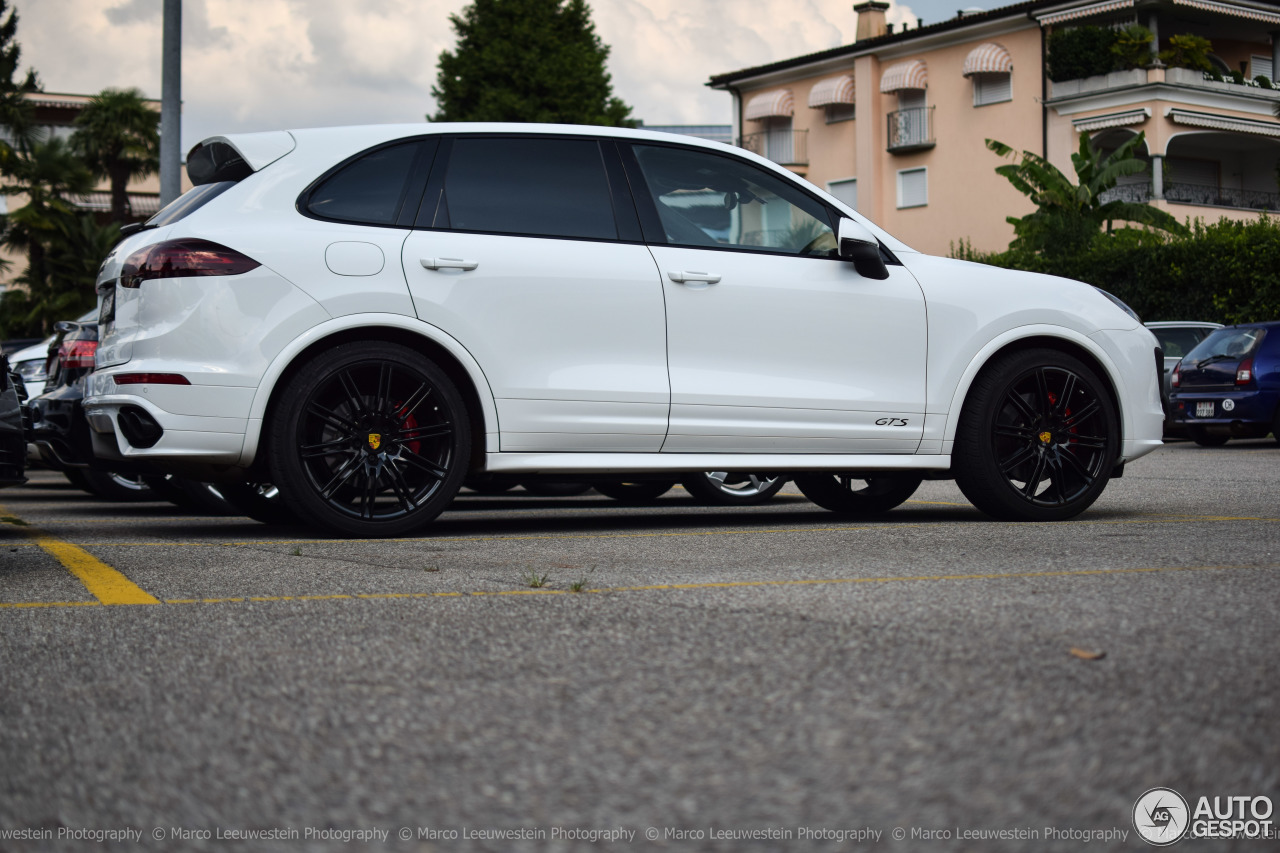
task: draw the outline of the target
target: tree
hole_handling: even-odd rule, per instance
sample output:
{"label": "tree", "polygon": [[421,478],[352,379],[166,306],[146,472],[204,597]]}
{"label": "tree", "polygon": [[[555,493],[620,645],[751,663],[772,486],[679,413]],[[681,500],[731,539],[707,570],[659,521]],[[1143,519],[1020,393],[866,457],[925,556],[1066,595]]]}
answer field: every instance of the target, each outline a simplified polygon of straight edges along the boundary
{"label": "tree", "polygon": [[1028,151],[1017,153],[1009,146],[992,139],[986,139],[986,146],[998,155],[1018,161],[996,168],[997,172],[1037,205],[1037,211],[1021,218],[1007,217],[1007,221],[1014,225],[1015,237],[1009,250],[1053,255],[1059,255],[1083,251],[1096,239],[1104,223],[1110,232],[1114,221],[1130,222],[1180,235],[1187,230],[1168,213],[1146,204],[1115,200],[1103,202],[1102,195],[1115,186],[1120,177],[1145,171],[1148,165],[1136,157],[1135,150],[1145,142],[1144,134],[1139,133],[1108,154],[1093,149],[1087,134],[1081,134],[1079,151],[1071,156],[1078,183],[1074,183],[1056,167],[1040,156]]}
{"label": "tree", "polygon": [[[39,90],[39,83],[33,70],[29,70],[21,83],[16,83],[13,79],[19,68],[21,51],[14,39],[17,30],[18,18],[16,11],[10,11],[6,19],[7,0],[0,0],[0,59],[0,124],[19,149],[30,141],[32,109],[24,94]],[[0,170],[3,170],[5,162],[15,154],[15,146],[6,141],[0,141]]]}
{"label": "tree", "polygon": [[75,120],[76,130],[70,139],[72,147],[96,176],[109,181],[111,190],[112,222],[125,223],[130,217],[127,187],[131,180],[145,177],[157,171],[159,166],[159,113],[148,106],[138,89],[107,89],[92,98]]}
{"label": "tree", "polygon": [[431,121],[496,121],[541,122],[634,127],[629,107],[612,94],[611,78],[604,67],[610,50],[595,32],[585,0],[475,0],[459,14],[449,16],[458,40],[454,51],[440,54],[437,83],[432,92],[439,106]]}
{"label": "tree", "polygon": [[6,247],[26,252],[28,262],[26,270],[16,281],[25,288],[25,293],[7,292],[5,296],[5,334],[46,333],[53,322],[68,317],[67,306],[78,306],[92,299],[92,286],[82,292],[76,290],[83,283],[50,275],[49,258],[57,253],[61,238],[81,227],[70,221],[89,216],[76,211],[68,197],[92,189],[92,174],[64,141],[56,138],[30,143],[22,156],[11,158],[6,165],[6,183],[0,186],[0,194],[26,196],[27,204],[9,214],[2,242]]}

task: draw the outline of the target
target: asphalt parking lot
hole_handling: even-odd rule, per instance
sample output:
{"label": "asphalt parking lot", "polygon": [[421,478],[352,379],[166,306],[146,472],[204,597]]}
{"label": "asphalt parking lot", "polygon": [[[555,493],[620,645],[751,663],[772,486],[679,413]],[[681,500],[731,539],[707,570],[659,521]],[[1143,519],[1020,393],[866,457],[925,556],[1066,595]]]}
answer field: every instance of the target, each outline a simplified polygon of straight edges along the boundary
{"label": "asphalt parking lot", "polygon": [[[166,504],[104,504],[73,488],[58,474],[34,471],[30,485],[0,492],[0,850],[109,848],[287,850],[846,849],[871,846],[905,850],[1142,849],[1130,813],[1144,790],[1167,786],[1187,799],[1280,792],[1280,508],[1277,504],[1280,447],[1268,439],[1209,449],[1177,443],[1134,465],[1076,522],[1019,525],[986,521],[949,482],[927,483],[910,503],[873,521],[845,521],[808,503],[790,487],[765,507],[725,510],[699,507],[677,489],[651,508],[625,508],[605,498],[462,497],[422,537],[391,541],[328,539],[239,519],[189,516]],[[1276,841],[1182,841],[1194,849],[1277,849]]]}

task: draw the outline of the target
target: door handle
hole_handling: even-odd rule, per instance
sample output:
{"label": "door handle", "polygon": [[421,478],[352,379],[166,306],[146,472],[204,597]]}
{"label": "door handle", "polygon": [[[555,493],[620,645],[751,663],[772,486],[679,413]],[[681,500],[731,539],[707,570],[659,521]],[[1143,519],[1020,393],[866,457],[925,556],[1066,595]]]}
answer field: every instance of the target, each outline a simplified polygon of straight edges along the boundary
{"label": "door handle", "polygon": [[702,272],[684,271],[668,271],[668,277],[674,282],[683,284],[690,283],[717,284],[721,279],[721,275]]}
{"label": "door handle", "polygon": [[478,267],[478,261],[468,260],[453,258],[423,258],[419,260],[423,267],[430,270],[455,269],[467,271],[473,270]]}

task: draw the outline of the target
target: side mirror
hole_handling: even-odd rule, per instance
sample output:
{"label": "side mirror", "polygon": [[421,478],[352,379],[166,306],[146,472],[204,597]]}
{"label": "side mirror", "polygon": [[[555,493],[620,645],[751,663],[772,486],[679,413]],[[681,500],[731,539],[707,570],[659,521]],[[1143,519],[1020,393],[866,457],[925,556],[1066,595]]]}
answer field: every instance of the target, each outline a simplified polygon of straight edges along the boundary
{"label": "side mirror", "polygon": [[864,225],[850,218],[841,218],[838,228],[838,250],[840,258],[852,262],[860,275],[870,279],[883,280],[890,276],[881,256],[879,243],[875,236]]}

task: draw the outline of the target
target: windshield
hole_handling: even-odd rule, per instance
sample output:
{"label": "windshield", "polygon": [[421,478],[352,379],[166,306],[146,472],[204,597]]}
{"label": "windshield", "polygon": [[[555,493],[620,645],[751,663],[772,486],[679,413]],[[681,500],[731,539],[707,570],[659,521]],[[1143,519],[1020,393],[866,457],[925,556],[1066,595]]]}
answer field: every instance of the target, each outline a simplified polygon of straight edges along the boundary
{"label": "windshield", "polygon": [[1259,328],[1226,328],[1215,331],[1183,357],[1184,362],[1194,365],[1211,360],[1217,361],[1240,360],[1250,355],[1265,335],[1266,330]]}
{"label": "windshield", "polygon": [[1208,330],[1206,329],[1167,327],[1159,327],[1151,329],[1157,338],[1165,357],[1182,358],[1195,347]]}

